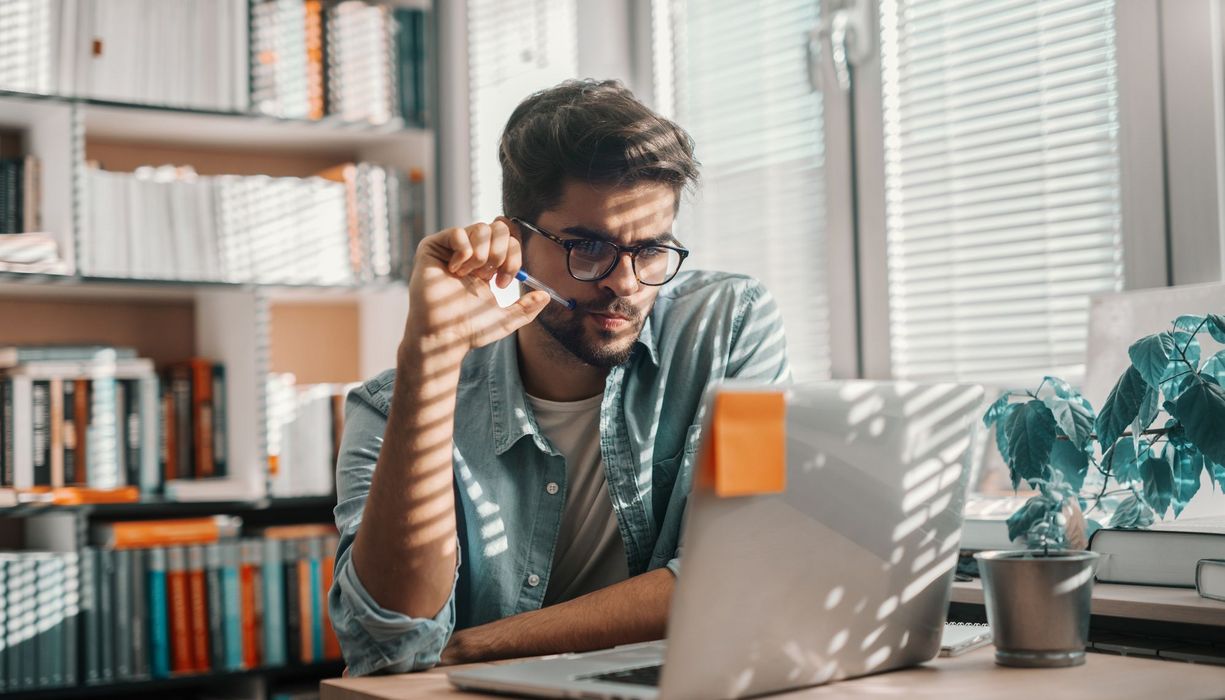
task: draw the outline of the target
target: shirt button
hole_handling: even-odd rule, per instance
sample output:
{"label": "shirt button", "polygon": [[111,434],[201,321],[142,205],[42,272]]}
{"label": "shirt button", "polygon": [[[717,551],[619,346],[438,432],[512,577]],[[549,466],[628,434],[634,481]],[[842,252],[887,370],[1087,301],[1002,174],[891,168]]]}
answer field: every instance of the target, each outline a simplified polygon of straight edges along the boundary
{"label": "shirt button", "polygon": [[527,580],[530,587],[535,587],[539,585],[540,581],[540,577],[535,574],[530,574]]}
{"label": "shirt button", "polygon": [[549,495],[556,495],[559,491],[559,485],[555,482],[549,482],[546,486],[546,490]]}

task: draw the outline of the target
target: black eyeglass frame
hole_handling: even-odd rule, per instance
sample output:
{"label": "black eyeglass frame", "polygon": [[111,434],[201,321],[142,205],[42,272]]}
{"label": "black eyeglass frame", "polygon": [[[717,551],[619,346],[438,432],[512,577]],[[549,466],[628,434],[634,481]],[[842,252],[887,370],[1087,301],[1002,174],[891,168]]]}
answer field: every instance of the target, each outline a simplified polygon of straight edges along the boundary
{"label": "black eyeglass frame", "polygon": [[[628,252],[631,256],[631,266],[638,282],[648,286],[663,286],[672,280],[678,273],[690,251],[682,247],[652,243],[635,246],[622,246],[614,242],[601,239],[581,238],[562,238],[526,221],[516,217],[511,217],[511,221],[532,231],[561,246],[566,250],[567,271],[575,280],[583,282],[595,282],[607,278],[619,265],[622,255]],[[617,251],[609,268],[594,278],[586,279],[578,277],[571,269],[571,252],[574,247],[582,243],[589,243],[594,241],[610,246]],[[662,248],[676,252],[680,257],[677,267],[664,281],[657,283],[642,281],[636,267],[637,256],[640,251],[649,248]]]}

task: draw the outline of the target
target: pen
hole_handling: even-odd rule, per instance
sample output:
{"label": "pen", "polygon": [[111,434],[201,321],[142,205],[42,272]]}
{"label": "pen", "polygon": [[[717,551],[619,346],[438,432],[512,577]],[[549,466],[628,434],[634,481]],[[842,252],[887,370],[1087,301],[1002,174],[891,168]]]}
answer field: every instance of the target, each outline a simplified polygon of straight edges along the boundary
{"label": "pen", "polygon": [[547,293],[553,300],[563,305],[568,309],[573,310],[577,304],[572,300],[566,299],[551,288],[540,281],[533,277],[521,268],[515,275],[515,279],[528,286]]}

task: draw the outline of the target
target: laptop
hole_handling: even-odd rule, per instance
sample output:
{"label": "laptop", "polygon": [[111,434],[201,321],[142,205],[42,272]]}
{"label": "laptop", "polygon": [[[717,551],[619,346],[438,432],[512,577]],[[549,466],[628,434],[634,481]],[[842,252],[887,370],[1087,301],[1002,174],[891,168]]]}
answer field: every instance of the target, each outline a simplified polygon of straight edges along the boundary
{"label": "laptop", "polygon": [[709,486],[695,485],[688,500],[681,569],[670,610],[667,640],[595,652],[556,655],[535,660],[450,672],[449,682],[462,689],[536,697],[629,698],[737,698],[778,692],[907,667],[932,659],[939,653],[958,551],[970,456],[985,392],[976,385],[847,381],[778,387],[726,384],[708,393],[702,410],[707,422],[700,450],[711,450],[710,407],[716,392],[785,392],[785,490],[774,494],[719,498]]}

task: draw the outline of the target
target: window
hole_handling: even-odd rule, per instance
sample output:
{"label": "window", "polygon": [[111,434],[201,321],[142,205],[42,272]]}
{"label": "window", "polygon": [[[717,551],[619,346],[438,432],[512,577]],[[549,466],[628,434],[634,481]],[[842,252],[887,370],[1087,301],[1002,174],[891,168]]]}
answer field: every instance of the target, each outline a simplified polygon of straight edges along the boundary
{"label": "window", "polygon": [[1123,288],[1119,182],[1118,107],[1113,0],[882,0],[880,20],[889,321],[892,372],[895,377],[916,379],[943,377],[1008,382],[1054,373],[1071,380],[1083,376],[1089,294]]}
{"label": "window", "polygon": [[656,104],[688,130],[696,142],[696,154],[702,165],[702,184],[693,201],[683,205],[677,227],[678,236],[693,252],[690,267],[747,273],[764,282],[778,300],[787,332],[790,360],[796,378],[822,378],[830,376],[829,300],[826,286],[825,179],[821,96],[812,89],[807,75],[804,32],[817,23],[817,3],[812,0],[775,0],[755,2],[716,0],[656,0],[653,7]]}

